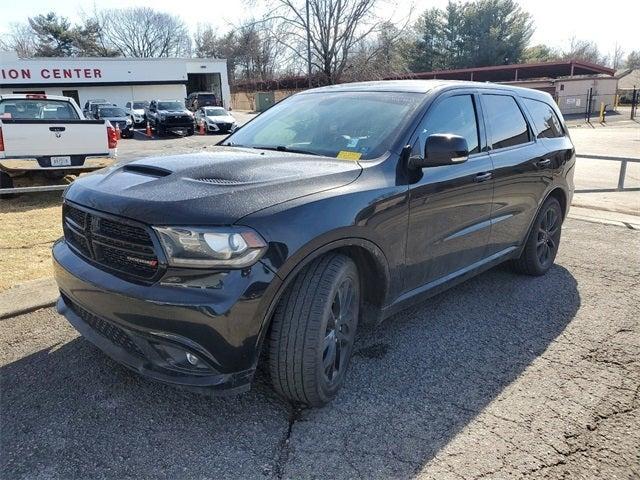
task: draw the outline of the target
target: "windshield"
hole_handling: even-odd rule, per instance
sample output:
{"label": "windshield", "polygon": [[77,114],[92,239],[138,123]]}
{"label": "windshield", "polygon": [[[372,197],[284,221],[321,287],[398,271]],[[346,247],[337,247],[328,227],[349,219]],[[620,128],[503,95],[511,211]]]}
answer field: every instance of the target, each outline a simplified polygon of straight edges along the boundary
{"label": "windshield", "polygon": [[149,102],[133,102],[133,109],[144,109],[149,106]]}
{"label": "windshield", "polygon": [[223,144],[284,150],[299,150],[319,155],[352,159],[372,159],[380,156],[390,149],[397,136],[410,116],[420,104],[425,95],[416,93],[398,92],[320,92],[293,96],[277,104],[230,136]]}
{"label": "windshield", "polygon": [[163,102],[158,102],[158,110],[183,110],[184,106],[182,102],[178,101],[165,101]]}
{"label": "windshield", "polygon": [[69,102],[43,99],[7,99],[0,101],[0,118],[7,119],[46,120],[76,120],[80,118]]}
{"label": "windshield", "polygon": [[214,94],[198,94],[198,101],[201,102],[208,102],[215,101],[216,98]]}
{"label": "windshield", "polygon": [[227,114],[226,110],[223,108],[206,108],[204,109],[203,109],[206,116],[226,116]]}
{"label": "windshield", "polygon": [[122,109],[121,108],[109,107],[101,107],[103,108],[99,108],[99,116],[104,117],[125,117],[127,116],[126,112]]}

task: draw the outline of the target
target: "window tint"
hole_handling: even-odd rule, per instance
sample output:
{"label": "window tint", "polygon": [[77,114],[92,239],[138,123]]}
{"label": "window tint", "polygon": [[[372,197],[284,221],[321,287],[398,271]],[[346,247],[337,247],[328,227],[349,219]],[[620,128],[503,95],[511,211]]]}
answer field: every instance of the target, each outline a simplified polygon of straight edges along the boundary
{"label": "window tint", "polygon": [[523,100],[526,107],[529,111],[531,115],[538,134],[538,138],[554,138],[564,136],[563,130],[559,120],[552,107],[545,103],[544,102],[525,98]]}
{"label": "window tint", "polygon": [[419,151],[414,150],[413,154],[423,155],[426,138],[430,135],[435,134],[452,134],[461,136],[466,139],[470,155],[479,152],[478,130],[474,102],[471,95],[459,95],[446,98],[429,111],[419,130]]}
{"label": "window tint", "polygon": [[485,107],[485,117],[491,137],[491,142],[493,149],[503,148],[525,143],[530,140],[526,122],[518,105],[514,98],[510,96],[502,95],[485,94],[483,97],[483,103]]}

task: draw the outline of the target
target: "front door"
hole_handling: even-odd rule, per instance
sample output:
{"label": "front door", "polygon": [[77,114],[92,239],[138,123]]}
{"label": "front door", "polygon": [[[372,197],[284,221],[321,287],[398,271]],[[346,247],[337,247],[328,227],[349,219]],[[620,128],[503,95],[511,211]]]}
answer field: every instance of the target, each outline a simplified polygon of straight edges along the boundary
{"label": "front door", "polygon": [[443,281],[483,258],[490,234],[490,217],[493,197],[492,162],[485,148],[484,131],[478,98],[474,91],[457,91],[443,94],[429,108],[418,129],[412,142],[414,155],[423,155],[425,141],[428,135],[439,133],[460,135],[466,139],[470,155],[467,161],[461,164],[423,168],[409,190],[409,222],[406,259],[405,291],[409,291],[434,282]]}

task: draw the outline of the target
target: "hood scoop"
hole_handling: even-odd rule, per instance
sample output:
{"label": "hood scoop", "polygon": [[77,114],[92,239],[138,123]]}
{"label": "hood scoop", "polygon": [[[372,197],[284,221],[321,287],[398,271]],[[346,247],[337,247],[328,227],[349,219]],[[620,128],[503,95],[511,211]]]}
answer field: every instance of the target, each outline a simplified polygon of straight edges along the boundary
{"label": "hood scoop", "polygon": [[143,175],[155,177],[165,177],[171,175],[173,172],[167,169],[159,167],[147,165],[132,164],[128,164],[123,167],[124,171],[138,174]]}

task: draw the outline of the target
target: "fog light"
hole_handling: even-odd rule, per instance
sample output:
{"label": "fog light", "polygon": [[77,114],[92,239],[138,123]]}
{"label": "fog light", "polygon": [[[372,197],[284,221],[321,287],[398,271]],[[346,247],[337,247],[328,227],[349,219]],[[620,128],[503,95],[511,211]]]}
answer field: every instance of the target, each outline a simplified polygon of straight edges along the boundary
{"label": "fog light", "polygon": [[188,352],[186,354],[186,358],[187,360],[190,364],[195,366],[196,365],[200,362],[199,361],[198,357]]}

